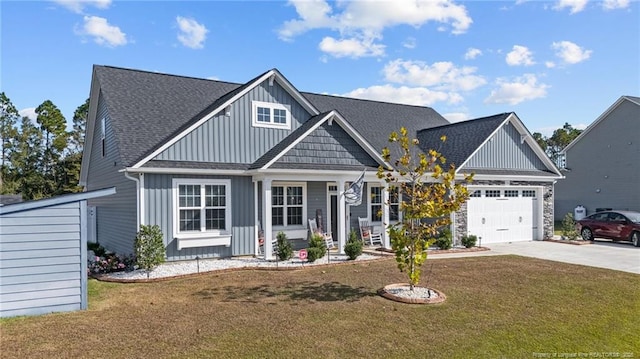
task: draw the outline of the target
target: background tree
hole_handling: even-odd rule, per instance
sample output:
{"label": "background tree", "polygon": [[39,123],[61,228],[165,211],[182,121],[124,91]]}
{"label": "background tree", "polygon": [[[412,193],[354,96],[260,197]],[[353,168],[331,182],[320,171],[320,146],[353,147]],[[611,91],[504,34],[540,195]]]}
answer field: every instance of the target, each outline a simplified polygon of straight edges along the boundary
{"label": "background tree", "polygon": [[8,168],[8,157],[13,145],[15,139],[17,135],[16,123],[19,117],[19,113],[8,97],[7,97],[3,91],[0,95],[0,131],[2,151],[2,158],[0,168],[0,186],[7,180]]}
{"label": "background tree", "polygon": [[[420,268],[427,258],[427,249],[435,240],[441,228],[451,224],[450,214],[458,210],[469,197],[466,186],[455,181],[455,166],[451,163],[445,171],[446,159],[438,151],[431,149],[426,154],[418,149],[419,141],[408,137],[407,131],[403,126],[399,134],[395,131],[390,134],[389,141],[397,147],[397,158],[392,162],[395,170],[389,170],[380,166],[377,174],[379,179],[384,179],[392,188],[399,187],[402,199],[398,209],[402,214],[402,221],[388,226],[392,245],[400,271],[407,272],[411,291],[419,281],[421,272]],[[386,146],[382,151],[383,159],[391,163],[391,150]],[[471,182],[473,175],[467,175],[464,182]],[[444,135],[440,140],[447,141]]]}
{"label": "background tree", "polygon": [[43,134],[44,144],[43,162],[44,180],[44,193],[56,194],[59,190],[58,184],[56,180],[59,175],[59,171],[58,162],[61,158],[66,147],[69,134],[66,130],[66,121],[60,110],[49,100],[45,100],[41,105],[36,108],[37,121]]}
{"label": "background tree", "polygon": [[43,173],[43,158],[44,154],[43,135],[39,127],[35,126],[31,120],[25,116],[22,120],[20,128],[15,139],[15,143],[9,155],[10,167],[8,174],[9,181],[3,188],[3,193],[20,193],[25,200],[45,198],[50,196],[45,185],[45,179]]}
{"label": "background tree", "polygon": [[563,127],[554,131],[551,137],[546,137],[539,133],[533,133],[534,138],[552,161],[561,168],[563,165],[560,160],[560,154],[564,149],[567,146],[577,137],[581,134],[583,130],[577,129],[568,123],[565,123]]}
{"label": "background tree", "polygon": [[73,118],[73,129],[70,136],[70,146],[73,152],[82,152],[84,147],[86,127],[88,117],[89,105],[89,98],[87,98],[86,101],[75,110]]}

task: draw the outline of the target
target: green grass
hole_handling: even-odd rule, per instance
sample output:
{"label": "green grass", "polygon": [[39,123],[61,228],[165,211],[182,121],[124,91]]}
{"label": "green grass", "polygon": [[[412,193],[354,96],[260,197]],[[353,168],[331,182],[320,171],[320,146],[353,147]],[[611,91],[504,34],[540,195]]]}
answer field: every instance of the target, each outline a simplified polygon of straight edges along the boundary
{"label": "green grass", "polygon": [[446,293],[448,301],[439,305],[411,305],[392,302],[377,295],[376,290],[387,284],[406,281],[405,275],[399,272],[393,259],[330,267],[313,267],[299,271],[274,272],[250,271],[205,274],[196,277],[144,284],[118,284],[90,281],[89,310],[0,321],[2,358],[100,357],[161,358],[281,358],[298,357],[321,358],[485,358],[533,358],[536,353],[614,353],[640,355],[640,344],[637,340],[640,329],[640,277],[634,274],[513,256],[429,260],[424,267],[423,282]]}

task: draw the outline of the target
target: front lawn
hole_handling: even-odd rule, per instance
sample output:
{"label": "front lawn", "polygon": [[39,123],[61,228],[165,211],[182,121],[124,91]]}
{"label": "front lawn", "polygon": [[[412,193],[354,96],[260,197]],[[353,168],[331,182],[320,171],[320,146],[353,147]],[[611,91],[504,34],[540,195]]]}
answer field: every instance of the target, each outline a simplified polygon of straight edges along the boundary
{"label": "front lawn", "polygon": [[101,358],[284,358],[299,357],[322,358],[462,358],[477,357],[532,358],[545,356],[612,354],[640,356],[640,277],[634,274],[513,256],[427,260],[422,281],[448,295],[445,304],[430,306],[411,305],[392,302],[376,295],[376,290],[387,284],[406,281],[392,259],[331,267],[313,267],[299,271],[246,271],[211,274],[147,284],[116,284],[90,281],[89,311],[0,320],[1,358]]}

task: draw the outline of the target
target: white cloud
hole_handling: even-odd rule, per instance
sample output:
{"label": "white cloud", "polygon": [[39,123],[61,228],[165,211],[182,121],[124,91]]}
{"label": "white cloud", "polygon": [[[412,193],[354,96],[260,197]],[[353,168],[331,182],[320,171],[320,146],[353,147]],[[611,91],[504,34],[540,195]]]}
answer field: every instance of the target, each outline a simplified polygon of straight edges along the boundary
{"label": "white cloud", "polygon": [[561,41],[559,42],[553,42],[551,47],[556,50],[556,56],[562,59],[565,63],[570,64],[575,64],[587,60],[590,56],[592,52],[591,50],[587,50],[581,47],[576,44],[569,41]]}
{"label": "white cloud", "polygon": [[585,8],[588,1],[589,0],[559,0],[553,8],[556,10],[562,10],[566,8],[570,8],[570,13],[573,14],[580,12]]}
{"label": "white cloud", "polygon": [[381,44],[377,44],[373,43],[373,40],[361,40],[353,38],[349,39],[343,39],[337,40],[331,37],[324,37],[319,45],[320,50],[330,55],[338,58],[343,57],[350,57],[354,58],[363,57],[375,57],[384,55],[385,46]]}
{"label": "white cloud", "polygon": [[84,10],[85,6],[93,6],[100,9],[105,9],[109,7],[111,3],[111,0],[54,0],[52,1],[76,13],[82,14]]}
{"label": "white cloud", "polygon": [[445,113],[441,115],[450,122],[454,123],[456,122],[460,122],[464,121],[469,120],[469,116],[467,113],[459,112],[454,112],[450,113]]}
{"label": "white cloud", "polygon": [[552,61],[547,61],[546,60],[545,65],[548,68],[552,68],[556,67],[556,64]]}
{"label": "white cloud", "polygon": [[422,86],[433,86],[436,90],[459,91],[470,91],[487,83],[486,80],[481,76],[475,74],[477,70],[475,67],[456,67],[452,62],[437,62],[430,65],[421,61],[405,61],[401,59],[396,59],[386,64],[383,70],[386,80],[391,82],[403,84]]}
{"label": "white cloud", "polygon": [[19,113],[20,117],[27,117],[33,121],[36,121],[37,118],[36,109],[35,107],[31,107],[29,108],[25,108],[21,110],[19,110]]}
{"label": "white cloud", "polygon": [[126,34],[121,31],[119,27],[109,24],[105,18],[94,16],[84,16],[84,23],[82,29],[76,31],[77,34],[91,36],[96,44],[112,47],[124,45],[128,42]]}
{"label": "white cloud", "polygon": [[209,31],[205,26],[199,23],[195,20],[191,18],[185,18],[177,15],[176,19],[177,25],[178,23],[179,32],[177,36],[178,40],[185,46],[194,49],[201,49],[204,47],[204,43],[206,39],[206,35]]}
{"label": "white cloud", "polygon": [[539,83],[535,75],[533,74],[526,74],[520,77],[517,77],[512,81],[502,78],[497,79],[496,83],[499,87],[491,92],[490,96],[484,100],[485,103],[500,104],[507,103],[505,104],[515,105],[522,102],[539,98],[546,97],[548,85]]}
{"label": "white cloud", "polygon": [[482,55],[482,51],[480,49],[474,48],[468,48],[468,49],[464,56],[465,59],[468,60],[474,59],[479,56]]}
{"label": "white cloud", "polygon": [[507,64],[511,66],[520,66],[518,65],[529,66],[536,64],[533,59],[533,54],[527,47],[518,45],[514,45],[511,52],[507,54],[505,59]]}
{"label": "white cloud", "polygon": [[402,44],[402,46],[409,49],[413,49],[416,47],[417,43],[416,39],[413,37],[408,37]]}
{"label": "white cloud", "polygon": [[406,25],[418,27],[428,22],[436,22],[447,25],[453,34],[460,34],[466,32],[472,22],[464,6],[455,4],[449,0],[426,1],[416,0],[376,1],[341,1],[329,3],[324,0],[290,0],[289,4],[295,7],[299,18],[285,21],[278,31],[279,37],[283,40],[288,41],[305,32],[315,29],[328,29],[338,32],[341,38],[356,39],[362,43],[371,43],[382,38],[382,33],[385,28],[400,25]]}
{"label": "white cloud", "polygon": [[629,0],[604,0],[602,4],[603,9],[608,10],[612,10],[626,8],[629,6]]}
{"label": "white cloud", "polygon": [[403,86],[397,87],[387,84],[373,86],[366,88],[359,88],[344,94],[342,96],[352,97],[379,101],[408,104],[408,105],[429,106],[436,102],[441,102],[445,101],[454,104],[463,101],[462,97],[455,93],[449,93],[442,91],[432,91],[426,88],[420,87],[411,87]]}

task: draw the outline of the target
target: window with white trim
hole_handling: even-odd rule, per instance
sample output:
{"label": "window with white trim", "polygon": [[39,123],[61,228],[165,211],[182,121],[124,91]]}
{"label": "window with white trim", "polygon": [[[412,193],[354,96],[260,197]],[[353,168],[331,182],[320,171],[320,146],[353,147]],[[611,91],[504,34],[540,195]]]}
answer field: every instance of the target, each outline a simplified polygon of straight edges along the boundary
{"label": "window with white trim", "polygon": [[501,197],[501,190],[486,190],[485,193],[485,197]]}
{"label": "window with white trim", "polygon": [[536,197],[536,191],[534,190],[523,190],[522,193],[522,197]]}
{"label": "window with white trim", "polygon": [[191,235],[199,236],[208,235],[229,235],[231,228],[231,217],[230,180],[188,179],[173,179],[173,186],[175,202],[174,206],[176,215],[174,233],[178,236],[187,237]]}
{"label": "window with white trim", "polygon": [[470,197],[481,197],[481,190],[474,190],[470,195]]}
{"label": "window with white trim", "polygon": [[303,225],[305,216],[304,212],[305,200],[305,187],[301,184],[288,184],[284,185],[276,185],[272,186],[272,225],[277,226],[292,226]]}
{"label": "window with white trim", "polygon": [[519,191],[517,190],[505,190],[504,195],[506,197],[518,197],[519,195]]}
{"label": "window with white trim", "polygon": [[383,201],[382,192],[382,188],[378,186],[370,186],[370,222],[382,222],[382,213],[381,215]]}
{"label": "window with white trim", "polygon": [[[370,222],[382,222],[382,212],[383,200],[382,191],[383,187],[372,185],[370,185]],[[389,187],[389,221],[394,222],[400,221],[402,217],[400,211],[401,195],[399,187]]]}
{"label": "window with white trim", "polygon": [[103,118],[101,120],[101,151],[102,157],[104,157],[106,153],[106,145],[105,141],[106,135],[106,120],[107,119]]}
{"label": "window with white trim", "polygon": [[281,104],[257,101],[252,101],[252,125],[255,127],[263,127],[285,129],[291,129],[291,117],[290,112],[287,107]]}

